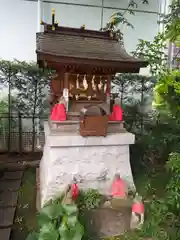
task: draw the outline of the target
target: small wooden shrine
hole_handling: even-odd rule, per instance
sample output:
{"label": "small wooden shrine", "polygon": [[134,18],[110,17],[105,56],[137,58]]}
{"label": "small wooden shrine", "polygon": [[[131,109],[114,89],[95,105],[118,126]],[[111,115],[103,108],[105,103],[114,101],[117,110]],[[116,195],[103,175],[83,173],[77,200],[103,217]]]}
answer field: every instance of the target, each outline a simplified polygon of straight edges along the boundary
{"label": "small wooden shrine", "polygon": [[79,112],[79,110],[87,104],[91,104],[95,105],[104,102],[109,102],[111,77],[117,73],[138,73],[141,67],[147,67],[147,62],[135,58],[127,54],[127,53],[116,38],[109,30],[105,31],[101,31],[87,30],[84,25],[79,28],[71,28],[58,26],[58,24],[55,20],[55,11],[52,9],[52,24],[41,22],[44,27],[44,32],[40,33],[37,33],[37,47],[36,51],[37,55],[37,61],[40,67],[47,67],[56,70],[56,74],[51,78],[51,103],[55,102],[57,98],[63,95],[67,102],[68,112]]}
{"label": "small wooden shrine", "polygon": [[[110,31],[102,31],[86,30],[84,26],[77,28],[60,27],[55,20],[55,13],[53,9],[52,14],[52,24],[47,24],[43,22],[44,32],[37,34],[37,60],[40,67],[54,69],[56,73],[52,76],[51,83],[51,104],[56,103],[57,98],[62,98],[63,104],[56,104],[51,111],[51,121],[44,122],[45,138],[45,142],[42,159],[40,165],[40,192],[41,206],[52,197],[55,196],[75,177],[80,188],[86,190],[90,188],[96,189],[103,194],[107,194],[116,173],[120,173],[121,177],[127,181],[129,189],[135,189],[131,168],[130,161],[129,145],[134,144],[135,136],[125,130],[122,126],[122,118],[113,120],[109,118],[107,109],[104,107],[110,108],[110,99],[111,77],[117,73],[138,73],[141,67],[147,67],[147,62],[136,59],[128,55],[121,45],[114,34]],[[82,121],[81,117],[81,113],[88,108],[88,104],[93,108],[99,108],[103,106],[104,114],[94,116],[86,115]],[[61,106],[65,114],[65,120],[52,120],[53,110],[57,107]]]}

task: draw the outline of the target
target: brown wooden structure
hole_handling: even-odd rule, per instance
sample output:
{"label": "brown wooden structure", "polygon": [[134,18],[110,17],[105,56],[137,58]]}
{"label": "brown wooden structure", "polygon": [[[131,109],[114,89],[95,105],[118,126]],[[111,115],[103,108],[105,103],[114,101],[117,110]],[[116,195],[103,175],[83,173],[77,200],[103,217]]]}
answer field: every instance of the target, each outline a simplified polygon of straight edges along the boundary
{"label": "brown wooden structure", "polygon": [[74,112],[79,111],[80,108],[87,104],[96,104],[101,103],[107,100],[107,96],[110,92],[110,83],[111,77],[117,73],[138,73],[141,67],[146,67],[148,63],[139,59],[136,59],[128,54],[121,46],[117,39],[113,37],[110,31],[102,31],[86,30],[84,26],[77,28],[71,28],[58,26],[58,25],[55,21],[55,13],[53,9],[52,14],[52,24],[41,23],[44,27],[44,32],[37,33],[37,47],[36,51],[37,55],[37,61],[40,67],[48,67],[56,70],[56,74],[52,77],[51,84],[52,95],[58,97],[63,95],[63,89],[69,89],[69,111]]}

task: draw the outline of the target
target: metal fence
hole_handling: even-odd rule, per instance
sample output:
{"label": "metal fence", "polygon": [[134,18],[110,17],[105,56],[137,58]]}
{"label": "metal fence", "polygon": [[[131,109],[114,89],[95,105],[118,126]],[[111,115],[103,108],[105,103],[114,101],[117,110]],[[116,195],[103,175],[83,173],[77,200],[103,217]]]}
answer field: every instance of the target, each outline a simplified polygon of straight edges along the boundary
{"label": "metal fence", "polygon": [[0,152],[19,152],[17,153],[26,152],[37,152],[42,151],[45,141],[43,125],[44,120],[47,120],[44,118],[34,117],[28,116],[30,117],[25,117],[18,114],[14,114],[10,116],[8,114],[0,113]]}

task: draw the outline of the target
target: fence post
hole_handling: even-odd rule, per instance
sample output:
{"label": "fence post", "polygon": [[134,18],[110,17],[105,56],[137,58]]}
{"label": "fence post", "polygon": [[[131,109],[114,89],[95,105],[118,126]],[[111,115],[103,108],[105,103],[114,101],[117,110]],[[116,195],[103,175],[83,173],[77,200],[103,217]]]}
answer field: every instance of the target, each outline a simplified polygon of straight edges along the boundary
{"label": "fence post", "polygon": [[35,150],[35,133],[36,135],[35,130],[35,117],[33,114],[32,123],[32,151],[34,154]]}
{"label": "fence post", "polygon": [[8,144],[7,142],[8,148],[8,153],[12,152],[11,151],[11,135],[12,137],[11,132],[11,121],[12,119],[10,107],[10,103],[7,104],[9,104],[8,108],[9,106],[8,113]]}
{"label": "fence post", "polygon": [[19,141],[19,155],[22,155],[22,119],[21,114],[22,113],[18,112],[18,123],[19,123],[18,127]]}
{"label": "fence post", "polygon": [[[144,105],[144,98],[145,84],[145,80],[143,77],[141,80],[141,109],[143,109]],[[141,135],[144,131],[144,117],[142,113],[143,111],[144,113],[144,109],[141,113],[140,121],[141,131]]]}

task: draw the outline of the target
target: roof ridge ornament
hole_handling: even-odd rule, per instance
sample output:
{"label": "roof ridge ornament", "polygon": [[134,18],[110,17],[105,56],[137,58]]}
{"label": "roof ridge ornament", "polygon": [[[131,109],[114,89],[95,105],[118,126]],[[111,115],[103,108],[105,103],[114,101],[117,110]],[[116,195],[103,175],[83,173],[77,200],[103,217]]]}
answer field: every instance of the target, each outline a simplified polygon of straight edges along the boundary
{"label": "roof ridge ornament", "polygon": [[84,30],[86,26],[85,25],[84,23],[80,28],[81,29],[83,29]]}
{"label": "roof ridge ornament", "polygon": [[56,9],[52,8],[52,30],[55,31],[55,10]]}
{"label": "roof ridge ornament", "polygon": [[[59,23],[56,19],[55,21],[55,10],[56,9],[52,8],[52,30],[55,31],[57,26],[58,26]],[[40,23],[40,25],[42,25],[46,27],[47,27],[48,24],[41,20]]]}

